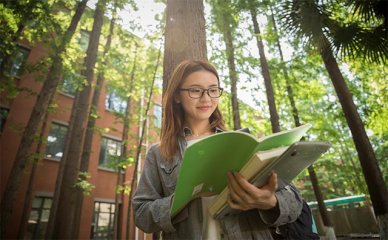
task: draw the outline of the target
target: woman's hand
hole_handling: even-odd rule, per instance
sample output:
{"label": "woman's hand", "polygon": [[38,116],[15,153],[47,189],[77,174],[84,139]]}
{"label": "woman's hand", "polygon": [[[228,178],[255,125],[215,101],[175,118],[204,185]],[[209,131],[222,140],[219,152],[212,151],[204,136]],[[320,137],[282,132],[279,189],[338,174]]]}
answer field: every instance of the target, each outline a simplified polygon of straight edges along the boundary
{"label": "woman's hand", "polygon": [[241,174],[229,172],[228,175],[228,187],[230,192],[228,199],[228,203],[231,208],[243,210],[255,209],[255,208],[264,210],[266,209],[270,209],[276,206],[277,202],[275,194],[277,187],[277,175],[274,171],[269,178],[268,183],[260,188],[257,187],[248,182]]}

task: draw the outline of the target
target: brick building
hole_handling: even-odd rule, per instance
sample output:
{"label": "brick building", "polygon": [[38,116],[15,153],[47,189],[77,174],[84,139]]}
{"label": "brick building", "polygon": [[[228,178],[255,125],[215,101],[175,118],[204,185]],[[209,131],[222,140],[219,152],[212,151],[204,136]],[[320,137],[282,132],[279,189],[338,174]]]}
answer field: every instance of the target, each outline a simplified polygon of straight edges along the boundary
{"label": "brick building", "polygon": [[[125,103],[116,96],[114,92],[108,92],[108,88],[104,85],[99,101],[97,127],[101,129],[110,129],[101,133],[95,132],[89,164],[90,183],[95,186],[90,195],[85,197],[83,203],[79,238],[85,239],[102,238],[110,238],[113,231],[114,204],[117,173],[109,163],[111,157],[120,156],[123,125],[122,121],[118,120],[115,111],[122,111],[125,107]],[[65,137],[69,123],[74,92],[65,79],[62,87],[55,95],[56,110],[49,113],[44,134],[45,143],[42,148],[43,158],[38,162],[36,176],[32,186],[33,198],[28,215],[28,224],[25,234],[25,238],[30,239],[44,238],[55,188],[55,184],[59,166],[63,152]],[[20,142],[23,129],[29,118],[36,99],[36,95],[40,90],[42,84],[37,74],[21,74],[26,63],[34,63],[45,54],[46,50],[41,43],[31,47],[27,44],[18,44],[18,50],[13,57],[10,74],[15,77],[15,81],[19,88],[26,89],[17,94],[15,98],[8,99],[10,93],[6,92],[1,93],[0,108],[0,122],[1,194],[5,194],[4,189],[12,167]],[[13,209],[9,232],[9,238],[17,238],[22,216],[24,203],[32,164],[32,159],[25,170]],[[154,96],[149,113],[148,120],[147,136],[153,136],[144,142],[142,159],[150,141],[157,141],[161,123],[161,96]],[[124,239],[126,232],[125,226],[127,222],[128,196],[124,195],[120,200],[120,209],[119,213],[121,234]],[[128,149],[135,149],[140,124],[131,124],[130,137]],[[151,237],[144,234],[133,226],[133,220],[131,220],[130,239],[142,239]],[[123,174],[124,182],[130,183],[134,170],[132,165]],[[140,105],[146,106],[137,102],[138,107],[133,114],[139,114]],[[31,146],[32,153],[36,150],[36,146]]]}

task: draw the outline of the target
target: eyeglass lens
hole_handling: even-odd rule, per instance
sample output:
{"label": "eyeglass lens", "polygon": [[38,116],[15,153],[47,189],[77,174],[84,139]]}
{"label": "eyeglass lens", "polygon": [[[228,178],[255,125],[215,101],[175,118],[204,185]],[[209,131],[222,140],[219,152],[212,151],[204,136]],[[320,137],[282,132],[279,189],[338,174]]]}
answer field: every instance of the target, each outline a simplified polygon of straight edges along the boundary
{"label": "eyeglass lens", "polygon": [[203,96],[204,92],[207,92],[208,95],[213,98],[217,98],[221,96],[221,89],[217,87],[213,87],[215,88],[204,89],[200,88],[192,88],[188,89],[188,90],[190,97],[195,98],[200,98]]}

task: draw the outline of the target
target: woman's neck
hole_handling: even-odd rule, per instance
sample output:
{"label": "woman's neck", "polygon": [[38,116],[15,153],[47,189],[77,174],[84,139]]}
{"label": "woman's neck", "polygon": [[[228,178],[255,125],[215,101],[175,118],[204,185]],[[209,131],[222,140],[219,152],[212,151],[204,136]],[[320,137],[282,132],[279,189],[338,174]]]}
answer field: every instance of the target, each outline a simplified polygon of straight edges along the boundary
{"label": "woman's neck", "polygon": [[191,136],[195,137],[199,137],[211,134],[212,132],[210,125],[211,124],[207,121],[202,121],[204,122],[191,123],[187,123],[187,124],[191,131]]}

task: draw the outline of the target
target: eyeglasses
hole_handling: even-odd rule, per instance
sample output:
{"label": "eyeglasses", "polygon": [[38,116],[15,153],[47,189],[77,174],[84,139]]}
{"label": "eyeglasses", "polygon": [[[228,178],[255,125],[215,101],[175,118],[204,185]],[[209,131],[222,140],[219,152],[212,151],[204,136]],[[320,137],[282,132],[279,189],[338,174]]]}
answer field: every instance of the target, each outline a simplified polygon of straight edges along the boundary
{"label": "eyeglasses", "polygon": [[206,93],[207,91],[208,96],[212,98],[218,98],[222,95],[223,89],[224,88],[216,87],[211,87],[207,89],[205,89],[197,87],[191,87],[193,88],[189,88],[183,89],[185,88],[178,89],[181,91],[187,91],[190,97],[196,99],[198,99],[202,97],[205,91]]}

